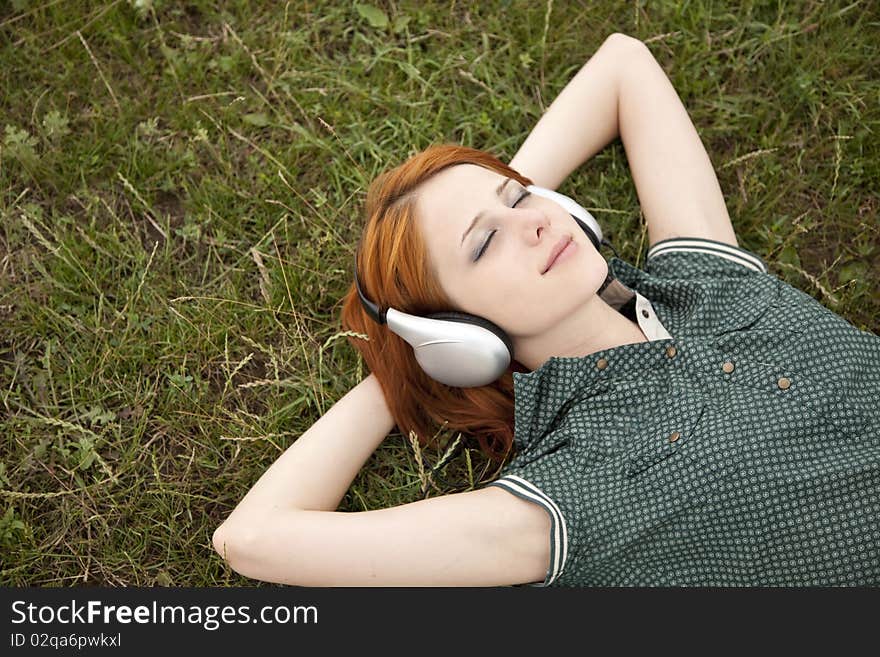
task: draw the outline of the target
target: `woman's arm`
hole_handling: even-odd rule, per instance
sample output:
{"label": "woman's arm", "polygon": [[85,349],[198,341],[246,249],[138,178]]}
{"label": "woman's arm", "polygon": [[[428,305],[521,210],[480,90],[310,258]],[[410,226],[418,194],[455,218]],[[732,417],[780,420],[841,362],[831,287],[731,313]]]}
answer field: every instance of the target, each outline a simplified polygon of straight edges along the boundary
{"label": "woman's arm", "polygon": [[546,510],[494,485],[481,489],[431,498],[393,507],[361,512],[347,512],[288,510],[275,513],[267,521],[241,529],[228,538],[215,532],[214,545],[235,571],[247,577],[275,583],[302,586],[494,586],[544,581],[550,567],[551,545],[551,520]]}
{"label": "woman's arm", "polygon": [[213,535],[213,547],[237,573],[260,580],[304,586],[327,586],[410,585],[485,586],[543,581],[550,561],[550,518],[543,508],[496,487],[492,487],[429,499],[386,509],[346,513],[334,511],[360,468],[393,427],[394,422],[377,379],[372,374],[341,398],[273,463]]}
{"label": "woman's arm", "polygon": [[339,400],[289,447],[267,470],[235,508],[224,524],[229,525],[252,523],[254,519],[286,510],[335,510],[357,474],[366,461],[393,428],[394,422],[380,385],[372,373]]}
{"label": "woman's arm", "polygon": [[615,33],[609,36],[560,93],[534,127],[510,163],[511,167],[533,180],[536,185],[554,189],[575,169],[603,148],[619,135],[618,120],[619,81],[621,72],[632,58],[642,56],[634,54],[645,45],[638,40],[621,33]]}
{"label": "woman's arm", "polygon": [[649,248],[661,240],[677,237],[699,237],[739,246],[719,182],[707,152],[682,102],[668,77],[645,44],[624,34],[616,33],[610,36],[563,90],[534,128],[509,164],[541,186],[555,188],[577,167],[619,135],[623,144],[649,234]]}
{"label": "woman's arm", "polygon": [[670,80],[647,46],[642,44],[621,75],[618,86],[619,105],[618,114],[620,135],[648,231],[648,249],[661,240],[679,237],[704,238],[738,246],[736,237],[717,176],[706,149],[687,111]]}

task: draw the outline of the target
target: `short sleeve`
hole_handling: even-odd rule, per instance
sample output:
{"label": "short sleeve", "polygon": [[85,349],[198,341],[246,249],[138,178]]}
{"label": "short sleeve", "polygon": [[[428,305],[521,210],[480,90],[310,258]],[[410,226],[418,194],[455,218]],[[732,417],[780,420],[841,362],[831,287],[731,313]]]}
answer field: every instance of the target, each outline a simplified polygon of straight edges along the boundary
{"label": "short sleeve", "polygon": [[748,270],[764,274],[768,274],[768,269],[763,259],[757,254],[747,249],[711,239],[688,237],[680,237],[663,240],[656,243],[648,250],[644,267],[647,272],[667,278],[695,278],[730,275],[741,275]]}
{"label": "short sleeve", "polygon": [[526,584],[517,584],[513,586],[535,586],[542,587],[549,586],[558,580],[567,564],[569,547],[568,532],[569,527],[566,516],[559,503],[547,493],[547,486],[543,487],[536,484],[522,476],[514,474],[505,474],[487,485],[500,487],[521,498],[539,505],[548,513],[551,523],[549,535],[550,547],[550,560],[547,572],[543,581]]}

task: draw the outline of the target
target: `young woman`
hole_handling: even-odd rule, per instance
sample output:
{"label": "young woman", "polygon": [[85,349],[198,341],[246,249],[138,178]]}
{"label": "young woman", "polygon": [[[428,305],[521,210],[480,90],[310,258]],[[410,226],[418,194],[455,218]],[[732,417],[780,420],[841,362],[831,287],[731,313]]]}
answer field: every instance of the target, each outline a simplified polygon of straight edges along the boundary
{"label": "young woman", "polygon": [[[212,536],[215,548],[237,572],[255,579],[306,586],[860,585],[880,583],[880,425],[872,406],[880,394],[880,338],[858,328],[768,272],[762,258],[739,246],[710,160],[674,89],[644,43],[620,33],[608,38],[547,110],[508,166],[484,152],[448,145],[429,148],[372,182],[367,199],[367,222],[358,251],[357,278],[362,294],[380,307],[420,317],[451,311],[479,317],[514,355],[494,380],[471,386],[440,381],[425,371],[409,343],[370,314],[354,283],[342,310],[344,327],[370,336],[353,342],[372,372],[341,399],[272,465]],[[345,513],[335,511],[359,469],[394,426],[425,439],[441,424],[476,437],[486,454],[498,459],[515,454],[496,480],[481,488],[380,510]],[[545,193],[620,134],[647,222],[650,246],[643,271],[616,257],[606,262],[590,232],[565,204]],[[457,375],[457,363],[435,363],[447,376]]]}

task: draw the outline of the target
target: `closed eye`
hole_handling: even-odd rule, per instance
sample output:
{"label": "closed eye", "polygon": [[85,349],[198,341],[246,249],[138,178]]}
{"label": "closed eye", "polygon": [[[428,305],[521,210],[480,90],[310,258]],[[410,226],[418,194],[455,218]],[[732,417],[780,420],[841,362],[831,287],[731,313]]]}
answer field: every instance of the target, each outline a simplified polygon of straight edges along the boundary
{"label": "closed eye", "polygon": [[[487,249],[497,229],[491,231],[488,237],[474,259],[475,261],[479,259]],[[515,208],[520,202],[531,194],[528,190],[523,190],[513,203],[511,207]]]}

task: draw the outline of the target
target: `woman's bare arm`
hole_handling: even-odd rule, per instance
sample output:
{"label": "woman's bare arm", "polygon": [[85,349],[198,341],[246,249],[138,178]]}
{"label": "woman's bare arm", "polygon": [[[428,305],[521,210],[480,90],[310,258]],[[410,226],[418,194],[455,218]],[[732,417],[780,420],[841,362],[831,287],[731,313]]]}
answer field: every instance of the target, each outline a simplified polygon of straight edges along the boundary
{"label": "woman's bare arm", "polygon": [[215,533],[215,546],[237,573],[263,581],[300,586],[496,586],[544,581],[550,566],[551,521],[546,510],[499,487],[490,486],[481,489],[431,498],[385,509],[357,512],[285,510],[228,535]]}
{"label": "woman's bare arm", "polygon": [[213,535],[213,546],[234,570],[246,576],[272,582],[309,586],[421,585],[484,586],[542,581],[550,564],[550,518],[545,510],[495,486],[426,500],[387,509],[351,513],[333,511],[365,461],[395,425],[378,381],[372,374],[346,394],[275,461]]}
{"label": "woman's bare arm", "polygon": [[698,237],[738,245],[717,176],[702,141],[672,83],[644,43],[620,32],[610,36],[565,87],[538,122],[510,163],[512,167],[534,180],[536,184],[554,189],[576,168],[619,135],[624,147],[648,230],[650,247],[662,240],[675,237]]}
{"label": "woman's bare arm", "polygon": [[366,461],[393,428],[394,422],[380,385],[372,372],[339,400],[289,447],[265,472],[232,512],[226,523],[248,523],[253,517],[289,510],[335,510],[357,474]]}
{"label": "woman's bare arm", "polygon": [[618,137],[618,105],[620,73],[643,45],[640,41],[621,33],[614,33],[608,37],[594,54],[562,90],[536,124],[523,144],[510,162],[511,167],[533,180],[536,185],[554,189],[575,169]]}
{"label": "woman's bare arm", "polygon": [[705,238],[739,246],[717,175],[699,134],[670,80],[647,46],[638,41],[634,57],[623,72],[619,85],[619,130],[648,231],[648,248],[662,240],[678,237]]}

